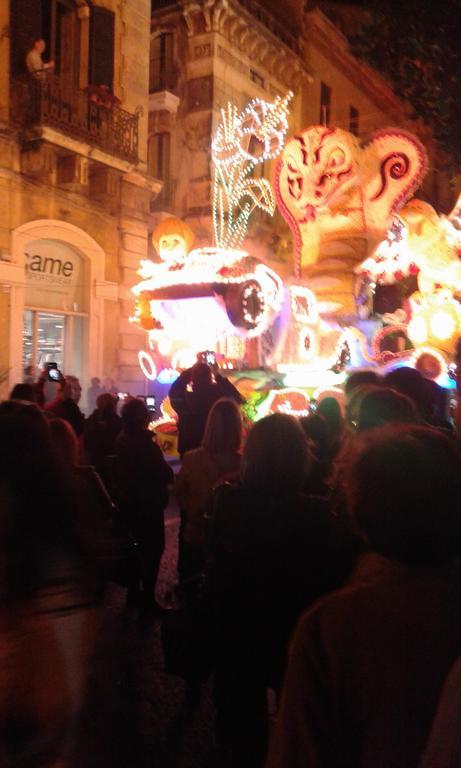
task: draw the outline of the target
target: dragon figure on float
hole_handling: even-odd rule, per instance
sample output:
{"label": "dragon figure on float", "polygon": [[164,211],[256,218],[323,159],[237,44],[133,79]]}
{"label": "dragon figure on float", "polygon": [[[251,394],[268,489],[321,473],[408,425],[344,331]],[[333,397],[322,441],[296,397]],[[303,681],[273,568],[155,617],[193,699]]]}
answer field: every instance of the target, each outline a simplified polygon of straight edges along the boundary
{"label": "dragon figure on float", "polygon": [[[214,349],[228,368],[248,367],[257,342],[256,365],[276,371],[287,386],[320,387],[339,383],[347,367],[361,365],[417,364],[419,350],[427,362],[432,354],[434,378],[445,373],[448,357],[461,330],[461,315],[456,297],[461,288],[461,214],[458,206],[449,217],[439,217],[427,204],[411,198],[427,171],[427,157],[420,140],[403,130],[390,128],[375,132],[366,143],[344,130],[320,126],[309,127],[287,140],[289,95],[269,102],[254,98],[241,113],[231,104],[224,112],[211,146],[214,166],[213,209],[214,247],[191,249],[193,234],[187,224],[171,218],[161,222],[152,235],[161,262],[141,261],[140,281],[133,289],[136,299],[134,321],[148,332],[149,351],[140,351],[140,364],[149,379],[157,373],[151,353],[175,370],[189,366],[199,350]],[[241,248],[252,212],[257,208],[272,216],[277,204],[294,238],[293,277],[284,282],[276,271]],[[383,285],[392,284],[409,278],[400,304],[377,314],[373,299]],[[255,169],[265,160],[276,160],[274,189],[265,178],[256,178]]]}

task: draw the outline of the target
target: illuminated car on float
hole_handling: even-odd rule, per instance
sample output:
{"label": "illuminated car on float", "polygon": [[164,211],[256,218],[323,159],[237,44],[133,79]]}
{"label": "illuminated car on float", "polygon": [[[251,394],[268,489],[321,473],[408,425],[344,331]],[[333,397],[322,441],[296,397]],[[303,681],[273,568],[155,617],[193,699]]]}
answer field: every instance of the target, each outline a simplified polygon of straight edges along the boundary
{"label": "illuminated car on float", "polygon": [[141,326],[147,330],[163,330],[177,317],[177,303],[182,300],[213,298],[225,312],[227,319],[224,324],[243,334],[250,336],[258,335],[266,329],[281,306],[283,295],[283,283],[277,274],[259,260],[240,250],[225,250],[212,247],[192,250],[184,259],[168,264],[155,264],[143,262],[140,272],[141,276],[150,272],[151,276],[134,287],[133,291],[137,298],[136,316]]}
{"label": "illuminated car on float", "polygon": [[[337,364],[343,332],[338,325],[325,323],[320,316],[315,294],[299,281],[285,284],[275,272],[262,262],[242,250],[203,248],[194,250],[179,260],[160,263],[143,261],[139,273],[144,279],[133,288],[136,298],[135,316],[131,319],[148,332],[150,349],[160,365],[179,369],[194,363],[196,353],[206,349],[215,350],[225,367],[248,367],[247,346],[252,339],[258,337],[257,364],[285,373],[292,369],[328,370]],[[144,359],[150,353],[142,353]]]}

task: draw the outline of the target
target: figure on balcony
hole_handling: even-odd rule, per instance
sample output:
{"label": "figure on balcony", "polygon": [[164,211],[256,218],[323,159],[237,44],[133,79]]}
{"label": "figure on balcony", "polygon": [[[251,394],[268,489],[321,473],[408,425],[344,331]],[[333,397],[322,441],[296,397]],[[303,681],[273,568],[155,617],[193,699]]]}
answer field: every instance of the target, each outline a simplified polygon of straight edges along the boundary
{"label": "figure on balcony", "polygon": [[42,56],[46,48],[46,44],[45,40],[41,38],[38,38],[33,41],[33,45],[27,54],[25,60],[28,72],[38,79],[42,80],[45,76],[53,71],[55,65],[54,61],[44,62]]}

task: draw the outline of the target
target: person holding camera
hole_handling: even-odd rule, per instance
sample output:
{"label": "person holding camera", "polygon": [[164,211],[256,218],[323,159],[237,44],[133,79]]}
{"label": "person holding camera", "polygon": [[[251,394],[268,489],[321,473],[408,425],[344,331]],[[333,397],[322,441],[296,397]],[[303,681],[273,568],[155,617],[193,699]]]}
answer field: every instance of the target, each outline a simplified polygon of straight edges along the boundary
{"label": "person holding camera", "polygon": [[183,371],[170,388],[169,393],[170,402],[178,417],[178,451],[181,458],[187,451],[198,448],[201,444],[209,412],[216,401],[223,397],[231,398],[240,405],[244,400],[234,385],[220,374],[214,358],[208,362],[203,361],[204,355],[208,358],[208,353],[203,353],[193,367]]}

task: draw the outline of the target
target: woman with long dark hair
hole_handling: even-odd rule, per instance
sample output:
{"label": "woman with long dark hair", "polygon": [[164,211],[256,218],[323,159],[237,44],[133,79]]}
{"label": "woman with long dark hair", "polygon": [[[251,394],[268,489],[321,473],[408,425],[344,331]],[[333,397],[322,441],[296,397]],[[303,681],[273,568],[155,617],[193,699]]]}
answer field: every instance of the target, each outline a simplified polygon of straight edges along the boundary
{"label": "woman with long dark hair", "polygon": [[241,459],[242,423],[239,406],[232,399],[222,398],[214,404],[208,416],[201,447],[187,452],[183,457],[182,466],[176,478],[176,496],[183,513],[183,522],[180,545],[181,579],[186,582],[200,574],[203,569],[205,553],[206,515],[210,514],[213,488],[220,482],[238,480]]}
{"label": "woman with long dark hair", "polygon": [[84,697],[88,665],[97,626],[98,582],[94,553],[96,542],[92,541],[65,466],[53,449],[49,427],[45,417],[35,405],[9,401],[0,405],[0,556],[1,579],[0,600],[0,628],[2,639],[0,674],[0,753],[8,765],[66,766],[71,756],[79,710]]}
{"label": "woman with long dark hair", "polygon": [[208,583],[216,620],[217,648],[215,687],[218,737],[225,765],[259,766],[264,758],[267,732],[267,689],[279,690],[288,639],[298,614],[317,597],[340,582],[347,571],[343,557],[339,557],[334,529],[325,501],[304,495],[303,490],[311,467],[311,457],[307,441],[298,422],[290,416],[275,413],[256,423],[251,430],[243,453],[240,484],[222,487],[217,495],[211,540]]}

